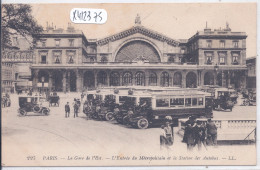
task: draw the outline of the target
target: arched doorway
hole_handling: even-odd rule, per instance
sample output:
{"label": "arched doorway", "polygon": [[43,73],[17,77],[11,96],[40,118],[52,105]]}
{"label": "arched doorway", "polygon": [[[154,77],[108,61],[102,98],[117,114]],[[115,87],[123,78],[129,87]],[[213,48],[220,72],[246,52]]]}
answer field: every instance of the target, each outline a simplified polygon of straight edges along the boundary
{"label": "arched doorway", "polygon": [[91,71],[86,71],[84,74],[84,79],[83,77],[84,81],[84,87],[87,88],[91,88],[95,87],[95,77],[93,72]]}
{"label": "arched doorway", "polygon": [[193,72],[189,72],[186,76],[186,87],[189,88],[196,88],[197,86],[197,75]]}
{"label": "arched doorway", "polygon": [[145,76],[143,72],[137,72],[135,76],[135,85],[140,86],[144,86],[145,84]]}
{"label": "arched doorway", "polygon": [[97,75],[97,80],[98,86],[103,86],[107,85],[107,73],[104,71],[99,71]]}
{"label": "arched doorway", "polygon": [[204,76],[204,85],[214,85],[214,76],[212,72],[206,72]]}
{"label": "arched doorway", "polygon": [[77,77],[76,79],[76,73],[73,71],[68,71],[67,73],[67,77],[69,88],[70,91],[75,92],[76,90],[76,81]]}
{"label": "arched doorway", "polygon": [[149,74],[149,86],[156,86],[157,84],[157,77],[156,73],[152,72]]}
{"label": "arched doorway", "polygon": [[132,74],[129,72],[125,72],[122,77],[122,85],[125,86],[131,86],[132,84]]}
{"label": "arched doorway", "polygon": [[161,86],[166,87],[170,86],[169,85],[169,81],[170,77],[168,72],[164,72],[162,73],[160,79],[161,77]]}
{"label": "arched doorway", "polygon": [[52,75],[53,83],[53,87],[54,91],[59,91],[59,92],[63,90],[63,85],[62,81],[63,77],[63,73],[60,71],[56,70],[54,71],[53,72],[53,77]]}
{"label": "arched doorway", "polygon": [[112,72],[110,75],[110,86],[120,86],[120,74],[117,72]]}
{"label": "arched doorway", "polygon": [[181,88],[182,82],[182,74],[179,72],[175,72],[174,74],[173,81],[173,85],[176,86],[180,86]]}

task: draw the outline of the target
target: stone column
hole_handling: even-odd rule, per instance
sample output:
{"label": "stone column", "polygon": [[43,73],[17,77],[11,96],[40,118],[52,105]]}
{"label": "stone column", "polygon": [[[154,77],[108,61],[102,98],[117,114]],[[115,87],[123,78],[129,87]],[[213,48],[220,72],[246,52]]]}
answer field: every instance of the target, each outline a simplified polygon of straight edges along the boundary
{"label": "stone column", "polygon": [[33,70],[33,74],[32,87],[34,92],[38,91],[37,90],[38,76],[39,70]]}
{"label": "stone column", "polygon": [[133,71],[131,71],[132,75],[132,85],[136,85],[135,76],[135,72]]}
{"label": "stone column", "polygon": [[182,74],[182,88],[186,88],[186,72],[183,71]]}
{"label": "stone column", "polygon": [[161,87],[159,86],[161,86],[160,77],[160,73],[162,72],[156,72],[157,76],[157,86]]}
{"label": "stone column", "polygon": [[81,70],[77,70],[76,73],[77,81],[76,79],[77,82],[76,83],[77,89],[76,90],[77,92],[81,92],[83,89],[83,82],[82,71]]}
{"label": "stone column", "polygon": [[119,72],[120,76],[119,74],[119,86],[122,86],[123,82],[122,84],[122,75],[123,77],[122,73]]}
{"label": "stone column", "polygon": [[231,75],[229,74],[231,74],[229,70],[228,73],[228,78],[227,87],[230,87],[230,79]]}
{"label": "stone column", "polygon": [[63,86],[63,92],[66,93],[66,71],[64,69],[63,74],[63,78],[62,82]]}
{"label": "stone column", "polygon": [[107,75],[107,79],[106,86],[109,87],[110,85],[110,71],[108,70],[106,71]]}
{"label": "stone column", "polygon": [[226,85],[225,72],[223,70],[221,74],[222,74],[222,87],[226,87]]}
{"label": "stone column", "polygon": [[68,71],[67,74],[67,87],[66,91],[69,92],[70,92],[70,86],[71,74],[70,73],[72,72]]}
{"label": "stone column", "polygon": [[98,87],[98,83],[97,78],[98,80],[97,75],[97,71],[95,69],[94,74],[94,78],[95,82],[94,85],[95,83],[94,87],[97,88]]}
{"label": "stone column", "polygon": [[50,70],[49,75],[49,86],[48,84],[50,93],[52,90],[52,86],[53,82],[52,78],[53,80],[52,73]]}
{"label": "stone column", "polygon": [[217,77],[218,73],[216,71],[213,73],[214,77],[214,85],[217,85]]}
{"label": "stone column", "polygon": [[145,71],[145,82],[144,86],[149,86],[149,72],[147,71]]}

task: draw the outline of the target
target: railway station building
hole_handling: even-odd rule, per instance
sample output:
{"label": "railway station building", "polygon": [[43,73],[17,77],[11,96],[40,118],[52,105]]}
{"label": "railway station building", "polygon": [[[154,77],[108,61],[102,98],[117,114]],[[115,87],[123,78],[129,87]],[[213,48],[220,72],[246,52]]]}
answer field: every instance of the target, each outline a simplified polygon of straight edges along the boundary
{"label": "railway station building", "polygon": [[37,42],[33,52],[33,61],[31,66],[32,74],[32,83],[35,90],[42,88],[48,89],[54,91],[64,91],[62,92],[76,91],[80,92],[87,89],[112,86],[151,86],[170,87],[193,88],[205,85],[218,85],[224,87],[245,88],[247,71],[246,62],[246,40],[247,36],[245,32],[233,32],[227,23],[225,29],[214,29],[206,28],[188,39],[175,39],[157,31],[144,27],[141,23],[140,17],[138,15],[133,26],[133,27],[113,35],[109,35],[105,38],[99,39],[88,39],[81,30],[75,30],[70,24],[66,30],[58,29],[48,26],[43,33],[33,35]]}

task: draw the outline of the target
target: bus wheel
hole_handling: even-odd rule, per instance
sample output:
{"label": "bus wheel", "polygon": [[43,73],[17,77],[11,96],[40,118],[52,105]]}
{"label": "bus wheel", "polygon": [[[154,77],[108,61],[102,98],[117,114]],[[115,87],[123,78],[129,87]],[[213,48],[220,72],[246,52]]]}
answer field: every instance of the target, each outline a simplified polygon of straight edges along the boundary
{"label": "bus wheel", "polygon": [[20,109],[19,112],[21,116],[25,116],[27,113],[24,109]]}
{"label": "bus wheel", "polygon": [[105,117],[107,121],[111,121],[114,120],[114,117],[112,112],[108,112],[105,116]]}
{"label": "bus wheel", "polygon": [[138,119],[137,126],[139,129],[146,129],[148,127],[149,123],[147,119],[143,118],[139,120]]}

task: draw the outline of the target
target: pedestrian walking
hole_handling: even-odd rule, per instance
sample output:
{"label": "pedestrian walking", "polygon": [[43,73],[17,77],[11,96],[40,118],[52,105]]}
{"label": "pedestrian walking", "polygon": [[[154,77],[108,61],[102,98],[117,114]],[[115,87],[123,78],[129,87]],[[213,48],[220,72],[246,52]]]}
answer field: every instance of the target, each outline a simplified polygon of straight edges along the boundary
{"label": "pedestrian walking", "polygon": [[165,129],[164,127],[165,130],[167,142],[168,147],[169,146],[173,145],[173,130],[171,126],[170,127],[170,122],[167,121],[166,124]]}
{"label": "pedestrian walking", "polygon": [[217,145],[217,128],[214,122],[210,119],[208,119],[206,127],[207,129],[207,138],[208,136],[210,143],[208,144],[215,146]]}
{"label": "pedestrian walking", "polygon": [[79,107],[77,103],[78,102],[74,102],[74,107],[73,105],[74,109],[74,118],[77,117],[78,117],[78,111]]}
{"label": "pedestrian walking", "polygon": [[196,125],[195,126],[193,131],[194,135],[194,148],[197,144],[198,146],[198,150],[201,150],[202,146],[202,143],[207,151],[206,142],[206,128],[202,123],[201,121],[197,121]]}
{"label": "pedestrian walking", "polygon": [[66,118],[69,117],[70,113],[70,109],[69,102],[67,102],[67,104],[65,106],[65,116]]}

